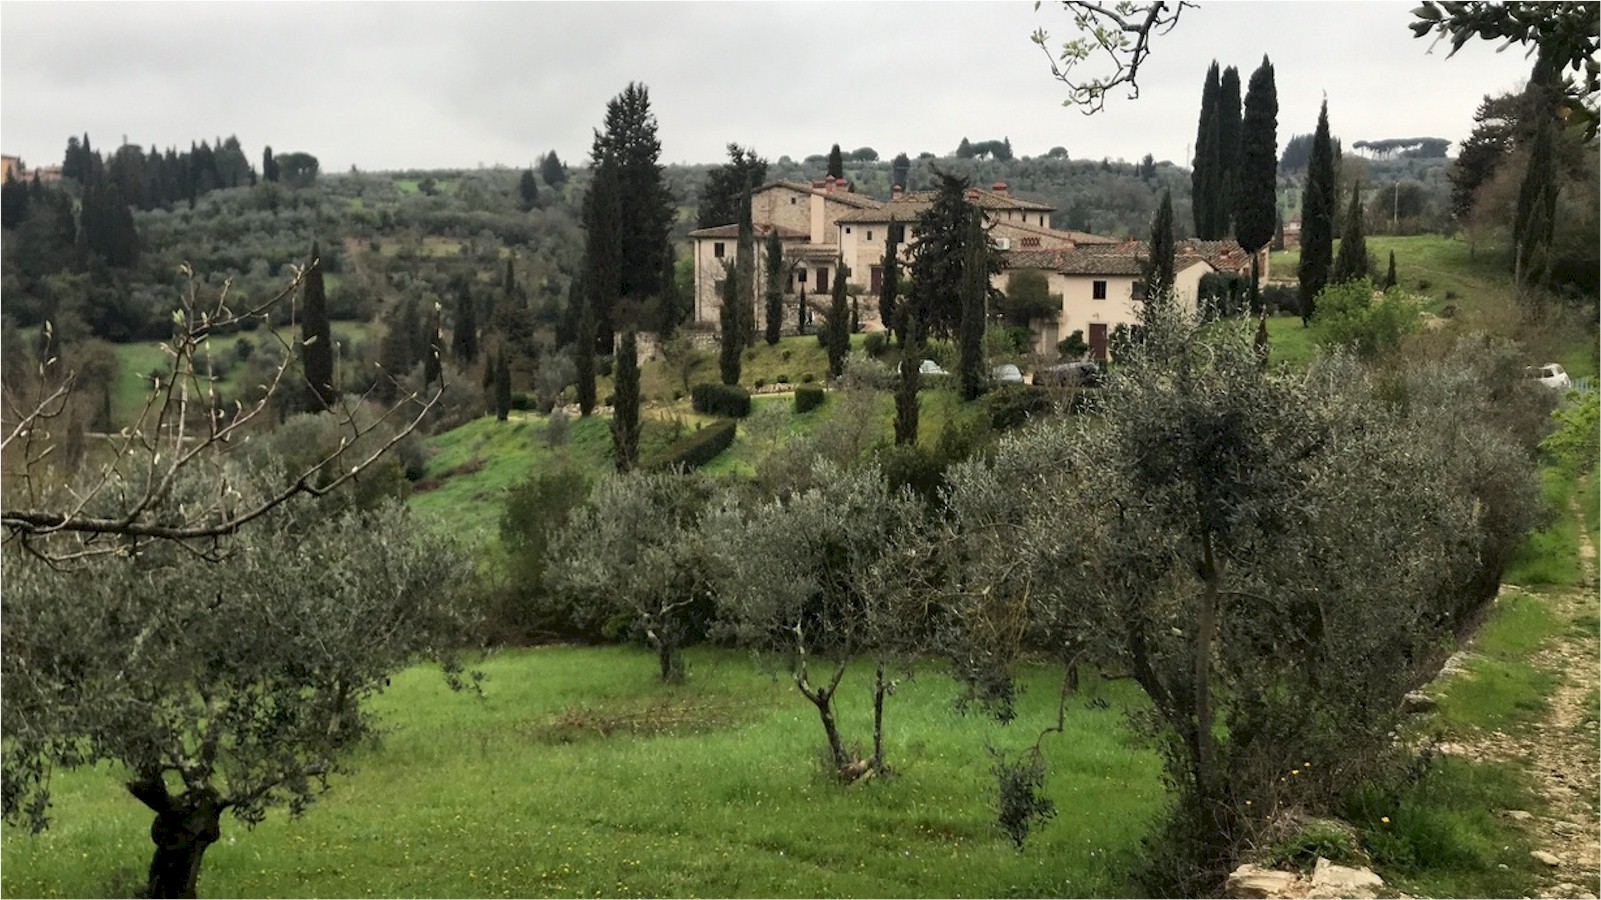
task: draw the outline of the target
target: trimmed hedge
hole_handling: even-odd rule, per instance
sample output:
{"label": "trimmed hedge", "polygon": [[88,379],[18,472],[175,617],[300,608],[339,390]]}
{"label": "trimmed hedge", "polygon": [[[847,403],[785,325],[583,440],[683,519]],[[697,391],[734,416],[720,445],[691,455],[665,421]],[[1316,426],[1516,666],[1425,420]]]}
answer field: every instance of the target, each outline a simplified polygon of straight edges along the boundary
{"label": "trimmed hedge", "polygon": [[664,470],[680,467],[686,470],[698,468],[715,458],[733,443],[736,432],[736,423],[730,419],[708,425],[673,443],[647,462],[644,467],[651,470]]}
{"label": "trimmed hedge", "polygon": [[1016,384],[1003,384],[997,386],[983,398],[983,402],[990,417],[992,427],[999,432],[1020,426],[1031,419],[1043,418],[1054,412],[1054,405],[1048,389],[1040,386]]}
{"label": "trimmed hedge", "polygon": [[804,413],[823,405],[825,398],[825,393],[822,387],[816,386],[800,386],[795,389],[794,410],[796,414]]}
{"label": "trimmed hedge", "polygon": [[691,393],[693,410],[705,414],[741,418],[749,415],[751,408],[751,393],[742,387],[725,385],[718,383],[703,383],[694,385]]}

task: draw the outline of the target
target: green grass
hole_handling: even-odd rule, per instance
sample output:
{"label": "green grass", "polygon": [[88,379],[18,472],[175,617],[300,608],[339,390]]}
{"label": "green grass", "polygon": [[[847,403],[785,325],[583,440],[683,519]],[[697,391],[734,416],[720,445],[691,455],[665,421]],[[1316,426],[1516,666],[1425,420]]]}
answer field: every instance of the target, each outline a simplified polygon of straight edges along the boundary
{"label": "green grass", "polygon": [[[392,730],[298,822],[276,813],[252,831],[226,819],[221,841],[208,852],[199,885],[204,896],[1128,896],[1144,837],[1165,804],[1157,755],[1132,747],[1123,709],[1140,701],[1131,682],[1090,682],[1068,706],[1068,733],[1045,740],[1051,770],[1045,789],[1060,811],[1019,854],[992,824],[994,783],[984,745],[1025,746],[1055,714],[1055,672],[1029,672],[1018,720],[1007,726],[953,712],[951,681],[929,671],[902,685],[886,707],[887,758],[898,774],[846,788],[822,773],[817,715],[785,678],[762,675],[744,654],[702,649],[689,653],[689,681],[665,687],[653,678],[654,657],[638,649],[553,648],[499,654],[486,662],[485,698],[451,695],[435,672],[420,668],[401,673],[377,705]],[[0,885],[7,895],[106,896],[133,886],[147,863],[149,815],[104,771],[61,775],[54,828],[39,837],[6,829]],[[868,740],[871,714],[865,667],[852,671],[839,695],[846,739]],[[604,738],[600,727],[631,721],[665,727],[620,728]]]}
{"label": "green grass", "polygon": [[1546,710],[1548,695],[1558,682],[1557,674],[1534,667],[1530,661],[1535,652],[1563,626],[1553,615],[1545,599],[1536,594],[1512,593],[1499,597],[1493,612],[1478,633],[1468,675],[1450,681],[1439,699],[1439,720],[1452,730],[1496,731],[1532,722]]}
{"label": "green grass", "polygon": [[1575,586],[1583,582],[1583,572],[1579,557],[1579,523],[1569,510],[1569,500],[1579,488],[1577,476],[1554,467],[1542,469],[1543,498],[1550,515],[1548,524],[1532,533],[1504,573],[1504,581],[1519,585]]}
{"label": "green grass", "polygon": [[1417,781],[1391,793],[1366,784],[1358,787],[1346,804],[1345,817],[1360,830],[1362,842],[1389,887],[1415,896],[1436,897],[1526,897],[1543,877],[1527,853],[1535,847],[1515,824],[1496,815],[1506,808],[1538,809],[1540,802],[1522,773],[1504,765],[1440,756]]}
{"label": "green grass", "polygon": [[1307,367],[1317,352],[1316,331],[1303,325],[1299,317],[1291,316],[1269,316],[1268,321],[1269,345],[1269,360],[1271,365],[1285,364],[1297,369]]}

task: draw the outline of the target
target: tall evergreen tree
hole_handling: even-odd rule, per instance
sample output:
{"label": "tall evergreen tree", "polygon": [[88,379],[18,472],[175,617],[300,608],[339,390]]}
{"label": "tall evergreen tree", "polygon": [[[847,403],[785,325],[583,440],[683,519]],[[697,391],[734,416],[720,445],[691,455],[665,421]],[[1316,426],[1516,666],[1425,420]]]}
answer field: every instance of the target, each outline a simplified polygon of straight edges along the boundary
{"label": "tall evergreen tree", "polygon": [[596,404],[596,336],[597,326],[589,291],[579,291],[579,311],[577,327],[575,361],[577,401],[580,407],[580,415],[586,417],[592,413]]}
{"label": "tall evergreen tree", "polygon": [[1299,274],[1299,288],[1303,324],[1309,324],[1315,311],[1315,298],[1327,283],[1333,255],[1333,220],[1336,197],[1336,177],[1326,101],[1322,105],[1312,145],[1303,204]]}
{"label": "tall evergreen tree", "polygon": [[700,204],[697,211],[697,228],[708,228],[736,223],[739,219],[739,204],[749,205],[748,196],[764,182],[769,161],[757,155],[753,149],[731,143],[726,146],[730,162],[711,168],[701,194]]}
{"label": "tall evergreen tree", "polygon": [[743,192],[738,218],[735,273],[737,281],[739,326],[741,347],[754,346],[756,339],[755,290],[756,279],[755,242],[749,189]]}
{"label": "tall evergreen tree", "polygon": [[495,406],[497,421],[508,421],[511,404],[511,378],[509,364],[506,353],[500,352],[495,355],[494,382],[494,392]]}
{"label": "tall evergreen tree", "polygon": [[565,165],[560,161],[555,151],[552,150],[541,158],[540,165],[541,177],[549,187],[558,188],[567,181],[567,173]]}
{"label": "tall evergreen tree", "polygon": [[1397,278],[1396,261],[1395,253],[1392,249],[1389,253],[1387,271],[1382,286],[1383,289],[1387,290],[1395,286],[1398,282]]}
{"label": "tall evergreen tree", "polygon": [[1244,105],[1234,227],[1236,237],[1241,247],[1252,256],[1252,275],[1251,296],[1253,312],[1259,312],[1260,280],[1258,252],[1272,240],[1276,216],[1277,142],[1276,133],[1278,106],[1273,66],[1265,55],[1262,63],[1250,78]]}
{"label": "tall evergreen tree", "polygon": [[1347,212],[1337,256],[1334,263],[1331,279],[1332,283],[1341,283],[1360,279],[1369,276],[1368,256],[1363,225],[1363,215],[1360,200],[1360,184],[1353,184],[1351,202]]}
{"label": "tall evergreen tree", "polygon": [[781,336],[783,309],[783,290],[787,282],[788,269],[784,262],[781,238],[776,228],[770,228],[766,237],[765,246],[765,340],[769,346],[778,345]]}
{"label": "tall evergreen tree", "polygon": [[17,180],[13,172],[6,172],[4,185],[0,187],[0,226],[8,230],[17,229],[27,217],[30,201],[30,194],[28,186]]}
{"label": "tall evergreen tree", "polygon": [[827,168],[827,175],[837,179],[843,177],[843,158],[840,147],[837,143],[832,145],[831,149],[828,155]]}
{"label": "tall evergreen tree", "polygon": [[1549,47],[1541,47],[1527,91],[1532,106],[1534,130],[1529,145],[1529,159],[1519,190],[1512,231],[1514,279],[1520,288],[1526,285],[1544,285],[1550,273],[1550,247],[1553,238],[1558,191],[1553,155],[1558,120],[1557,114],[1564,98],[1560,63]]}
{"label": "tall evergreen tree", "polygon": [[627,473],[637,466],[640,429],[640,379],[636,332],[632,327],[625,327],[621,335],[614,365],[615,378],[613,418],[611,424],[615,468],[620,473]]}
{"label": "tall evergreen tree", "polygon": [[452,340],[452,353],[457,362],[464,366],[472,364],[478,355],[478,344],[476,302],[472,291],[471,278],[464,276],[458,279],[457,299]]}
{"label": "tall evergreen tree", "polygon": [[441,334],[441,310],[438,302],[430,302],[423,318],[423,331],[424,347],[423,351],[424,383],[425,388],[442,380],[442,356],[443,350]]}
{"label": "tall evergreen tree", "polygon": [[523,211],[529,211],[533,209],[537,201],[538,195],[538,184],[532,169],[523,170],[519,183],[519,194]]}
{"label": "tall evergreen tree", "polygon": [[1164,190],[1163,197],[1153,221],[1151,235],[1151,258],[1147,264],[1146,289],[1147,303],[1162,302],[1167,299],[1175,284],[1175,257],[1176,251],[1171,194],[1170,190]]}
{"label": "tall evergreen tree", "polygon": [[906,153],[902,152],[896,155],[892,162],[892,185],[901,187],[906,190],[910,190],[910,185],[908,184],[911,162]]}
{"label": "tall evergreen tree", "polygon": [[[956,332],[963,318],[962,289],[966,267],[972,258],[968,251],[972,234],[971,219],[983,217],[981,211],[966,199],[967,179],[939,171],[940,187],[933,202],[919,215],[916,227],[918,239],[910,268],[912,300],[917,303],[923,326],[930,335],[945,338]],[[987,275],[1000,272],[1000,258],[993,250],[981,228],[986,253],[980,255]]]}
{"label": "tall evergreen tree", "polygon": [[1199,238],[1205,240],[1220,240],[1225,233],[1219,222],[1218,208],[1222,201],[1220,171],[1223,163],[1220,152],[1221,135],[1218,108],[1220,89],[1219,65],[1214,59],[1206,74],[1203,89],[1191,175],[1192,187],[1192,208],[1196,233]]}
{"label": "tall evergreen tree", "polygon": [[318,244],[313,242],[310,265],[303,284],[303,301],[301,339],[302,362],[307,386],[307,406],[312,411],[331,410],[338,400],[338,392],[334,384],[334,354],[322,266]]}
{"label": "tall evergreen tree", "polygon": [[270,146],[265,146],[263,154],[263,167],[262,176],[265,180],[276,183],[279,179],[279,169]]}
{"label": "tall evergreen tree", "polygon": [[807,313],[808,309],[805,285],[801,284],[798,292],[797,315],[797,334],[804,334],[807,321]]}
{"label": "tall evergreen tree", "polygon": [[850,339],[849,310],[847,295],[847,285],[848,271],[843,258],[839,256],[832,289],[830,310],[827,322],[827,350],[830,377],[837,378],[842,374],[845,359],[849,352]]}
{"label": "tall evergreen tree", "polygon": [[1242,125],[1241,84],[1238,69],[1230,65],[1222,71],[1218,88],[1217,111],[1218,133],[1217,153],[1219,172],[1216,180],[1217,196],[1217,235],[1220,240],[1228,235],[1237,203]]}
{"label": "tall evergreen tree", "polygon": [[742,362],[743,336],[742,319],[738,311],[739,299],[738,264],[725,268],[719,314],[719,368],[722,381],[725,385],[736,385],[740,378]]}
{"label": "tall evergreen tree", "polygon": [[[379,363],[383,372],[376,389],[379,399],[390,403],[397,395],[402,382],[421,359],[418,336],[423,330],[422,317],[416,296],[409,296],[395,303],[386,318],[386,331],[379,345]],[[504,359],[507,353],[504,342],[500,342],[498,355]]]}
{"label": "tall evergreen tree", "polygon": [[900,225],[892,218],[887,228],[885,252],[881,266],[882,277],[878,301],[881,321],[884,328],[893,335],[898,331],[904,346],[904,326],[899,325],[897,319],[898,312],[897,305],[899,285],[899,259],[897,253],[898,238],[900,234]]}
{"label": "tall evergreen tree", "polygon": [[605,131],[596,131],[590,159],[594,177],[585,201],[583,223],[587,233],[585,274],[596,322],[597,342],[608,349],[614,344],[615,306],[621,299],[641,304],[661,294],[665,259],[671,255],[669,232],[677,212],[663,177],[656,119],[650,108],[648,89],[642,84],[632,83],[606,106]]}
{"label": "tall evergreen tree", "polygon": [[983,346],[991,281],[992,268],[989,263],[993,256],[981,216],[976,209],[968,218],[961,286],[961,318],[958,342],[958,373],[964,400],[976,400],[986,389],[988,376]]}
{"label": "tall evergreen tree", "polygon": [[901,339],[903,353],[899,365],[899,379],[895,397],[896,414],[894,422],[895,440],[896,445],[915,445],[918,437],[920,413],[918,396],[921,376],[920,367],[924,349],[923,345],[921,319],[915,303],[907,302],[901,308],[901,322],[904,329]]}

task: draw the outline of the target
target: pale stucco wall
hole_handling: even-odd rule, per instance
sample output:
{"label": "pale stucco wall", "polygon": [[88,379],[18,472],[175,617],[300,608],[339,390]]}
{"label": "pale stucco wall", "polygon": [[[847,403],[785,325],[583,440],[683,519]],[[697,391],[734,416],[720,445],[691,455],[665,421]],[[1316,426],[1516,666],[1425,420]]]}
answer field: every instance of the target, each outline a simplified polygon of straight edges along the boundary
{"label": "pale stucco wall", "polygon": [[[1140,305],[1133,300],[1134,287],[1141,280],[1137,275],[1068,275],[1057,272],[1046,272],[1049,292],[1062,295],[1062,311],[1055,319],[1037,323],[1034,330],[1034,350],[1047,356],[1055,352],[1055,344],[1075,331],[1083,331],[1087,340],[1091,324],[1105,324],[1109,333],[1120,324],[1137,325]],[[1175,296],[1179,304],[1191,313],[1195,312],[1199,279],[1213,269],[1205,262],[1196,262],[1175,274]],[[1106,282],[1105,299],[1094,299],[1096,281]],[[1011,272],[1003,272],[996,280],[996,287],[1004,289]]]}

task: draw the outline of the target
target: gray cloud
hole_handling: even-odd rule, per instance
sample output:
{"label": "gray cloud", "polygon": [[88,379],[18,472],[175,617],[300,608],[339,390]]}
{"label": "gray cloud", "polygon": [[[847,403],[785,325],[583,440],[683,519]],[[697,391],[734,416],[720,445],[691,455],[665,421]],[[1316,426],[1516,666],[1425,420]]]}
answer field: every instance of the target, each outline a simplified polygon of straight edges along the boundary
{"label": "gray cloud", "polygon": [[97,147],[110,150],[122,139],[162,147],[235,133],[254,157],[263,145],[318,154],[327,170],[526,165],[549,148],[573,164],[584,160],[607,101],[632,79],[649,85],[667,162],[717,162],[729,140],[751,145],[773,159],[872,145],[882,154],[951,151],[962,137],[983,140],[1008,136],[1021,155],[1063,145],[1074,157],[1183,160],[1193,138],[1202,77],[1213,57],[1248,76],[1266,53],[1274,60],[1280,101],[1280,140],[1311,130],[1326,91],[1334,131],[1346,140],[1425,135],[1461,140],[1482,95],[1516,88],[1531,64],[1516,47],[1498,55],[1487,41],[1471,45],[1451,61],[1408,32],[1410,2],[1205,2],[1155,45],[1137,102],[1114,96],[1103,113],[1089,118],[1059,105],[1064,93],[1028,34],[1041,25],[1063,40],[1071,22],[1059,8],[1028,3],[30,3],[0,2],[0,145],[34,165],[58,163],[68,135],[88,132]]}

